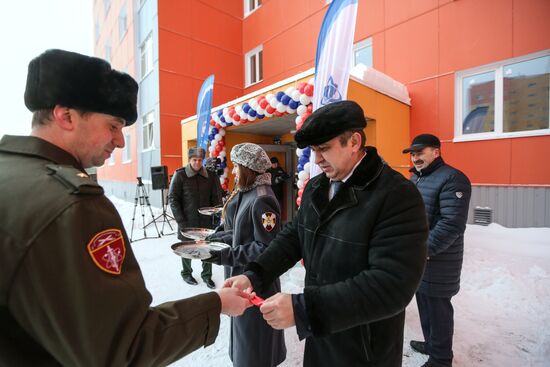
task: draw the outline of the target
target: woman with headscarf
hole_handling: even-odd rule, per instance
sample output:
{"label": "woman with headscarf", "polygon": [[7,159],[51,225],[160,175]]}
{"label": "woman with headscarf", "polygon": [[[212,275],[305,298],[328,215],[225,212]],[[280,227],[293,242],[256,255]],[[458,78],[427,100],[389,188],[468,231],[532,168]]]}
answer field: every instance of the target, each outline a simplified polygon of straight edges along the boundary
{"label": "woman with headscarf", "polygon": [[[227,242],[231,247],[223,250],[212,252],[212,257],[206,260],[225,267],[225,279],[243,273],[244,267],[262,253],[280,229],[280,210],[278,202],[271,188],[271,176],[265,171],[272,166],[268,155],[260,146],[250,143],[243,143],[233,146],[230,157],[234,165],[233,172],[236,176],[236,185],[234,191],[226,202],[222,214],[222,222],[223,230],[211,235],[208,240]],[[264,319],[258,307],[251,307],[241,316],[231,318],[231,328],[229,354],[235,367],[273,367],[283,362],[287,356],[283,330],[274,330]],[[257,296],[265,299],[281,291],[279,278],[273,284]]]}

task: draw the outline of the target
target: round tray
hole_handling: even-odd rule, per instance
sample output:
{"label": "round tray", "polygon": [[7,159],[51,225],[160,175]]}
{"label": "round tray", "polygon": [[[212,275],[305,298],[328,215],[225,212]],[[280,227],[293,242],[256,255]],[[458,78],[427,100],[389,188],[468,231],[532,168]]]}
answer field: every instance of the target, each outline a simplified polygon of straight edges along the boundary
{"label": "round tray", "polygon": [[216,231],[212,229],[202,228],[198,228],[190,227],[188,228],[184,228],[184,229],[180,231],[183,236],[192,240],[205,240],[206,238],[207,237],[215,232]]}
{"label": "round tray", "polygon": [[174,253],[184,258],[193,259],[201,259],[199,260],[210,258],[211,256],[209,252],[211,250],[220,250],[231,247],[225,243],[219,242],[197,240],[195,241],[185,241],[173,244],[171,247]]}
{"label": "round tray", "polygon": [[222,212],[223,208],[222,206],[218,206],[216,207],[203,207],[198,209],[198,212],[203,215],[207,215],[209,216],[220,213]]}

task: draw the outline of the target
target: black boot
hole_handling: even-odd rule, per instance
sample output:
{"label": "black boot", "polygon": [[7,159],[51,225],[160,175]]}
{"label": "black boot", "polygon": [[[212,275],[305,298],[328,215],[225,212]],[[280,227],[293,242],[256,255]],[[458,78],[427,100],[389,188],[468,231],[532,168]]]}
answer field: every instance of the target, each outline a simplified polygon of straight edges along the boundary
{"label": "black boot", "polygon": [[422,354],[427,355],[426,346],[425,342],[411,340],[410,343],[411,348],[415,351]]}
{"label": "black boot", "polygon": [[207,287],[211,289],[215,289],[216,287],[215,283],[209,278],[210,279],[203,279],[203,280],[207,286]]}
{"label": "black boot", "polygon": [[182,273],[181,275],[184,281],[189,284],[192,285],[197,285],[198,283],[194,277],[192,275],[188,274],[184,274]]}

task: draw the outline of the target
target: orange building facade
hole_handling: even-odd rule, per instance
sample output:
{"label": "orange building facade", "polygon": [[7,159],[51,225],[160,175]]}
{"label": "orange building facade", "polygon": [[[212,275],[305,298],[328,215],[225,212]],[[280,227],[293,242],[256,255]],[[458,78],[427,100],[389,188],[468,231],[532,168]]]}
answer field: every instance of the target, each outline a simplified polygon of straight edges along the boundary
{"label": "orange building facade", "polygon": [[[548,83],[550,72],[550,24],[546,19],[550,11],[550,2],[541,0],[359,0],[355,37],[355,59],[383,73],[406,86],[411,99],[410,106],[391,130],[391,121],[384,121],[384,135],[369,133],[373,144],[384,149],[395,167],[406,173],[408,157],[395,154],[407,145],[403,138],[391,140],[392,134],[410,139],[420,133],[432,133],[441,137],[443,159],[467,174],[473,185],[470,222],[474,222],[476,206],[489,211],[493,221],[510,227],[550,226],[550,137]],[[96,34],[95,54],[110,59],[115,68],[130,72],[140,84],[139,120],[128,132],[131,148],[115,155],[111,162],[98,169],[98,177],[108,193],[132,200],[136,176],[143,177],[146,184],[151,182],[150,166],[167,165],[169,174],[186,162],[186,149],[196,136],[193,129],[180,122],[191,120],[196,111],[197,96],[203,81],[211,74],[215,75],[212,110],[305,73],[314,66],[317,37],[329,0],[229,0],[137,1],[95,0],[94,7]],[[366,101],[363,105],[369,118],[380,105]],[[119,23],[125,18],[128,26],[125,35]],[[236,130],[226,139],[238,143]],[[381,120],[375,120],[376,127],[382,129]]]}

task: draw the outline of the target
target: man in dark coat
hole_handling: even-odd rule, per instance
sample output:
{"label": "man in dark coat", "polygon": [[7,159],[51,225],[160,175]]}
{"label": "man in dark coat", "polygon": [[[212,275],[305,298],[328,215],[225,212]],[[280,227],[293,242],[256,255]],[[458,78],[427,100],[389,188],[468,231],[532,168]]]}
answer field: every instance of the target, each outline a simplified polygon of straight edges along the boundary
{"label": "man in dark coat", "polygon": [[316,155],[315,161],[324,173],[310,179],[303,193],[301,206],[294,220],[281,231],[261,255],[247,266],[245,274],[228,279],[224,285],[245,289],[251,285],[259,292],[303,257],[306,272],[304,293],[294,295],[278,293],[265,301],[260,309],[268,323],[277,330],[295,325],[300,339],[306,338],[304,366],[400,366],[402,362],[403,332],[406,307],[416,291],[424,269],[426,252],[425,242],[428,232],[424,208],[421,197],[414,185],[401,175],[386,165],[373,147],[364,147],[366,122],[362,108],[354,101],[341,101],[319,108],[306,121],[295,137],[299,148],[311,146]]}
{"label": "man in dark coat", "polygon": [[446,164],[441,157],[441,142],[436,136],[429,134],[421,134],[413,139],[411,146],[402,152],[410,154],[413,165],[411,181],[416,184],[423,198],[429,223],[428,253],[426,269],[416,296],[420,319],[425,342],[411,340],[411,347],[419,352],[430,356],[424,367],[442,367],[451,366],[453,357],[452,346],[454,327],[452,297],[458,293],[463,259],[464,234],[466,226],[471,190],[470,181],[462,172]]}
{"label": "man in dark coat", "polygon": [[271,174],[271,181],[272,189],[282,209],[283,204],[284,192],[284,183],[290,176],[285,172],[283,168],[279,166],[279,162],[277,157],[270,157],[271,167],[266,171]]}
{"label": "man in dark coat", "polygon": [[[205,150],[199,147],[189,148],[188,155],[189,163],[175,172],[171,182],[168,197],[171,209],[178,225],[178,238],[181,240],[190,240],[182,235],[182,231],[186,228],[214,228],[213,218],[200,214],[197,210],[203,207],[210,207],[217,206],[222,204],[222,191],[219,179],[212,171],[207,170],[203,165],[203,161],[205,157]],[[181,275],[184,281],[191,285],[198,285],[197,281],[192,275],[191,259],[182,258],[182,268]],[[211,280],[212,272],[212,264],[203,261],[201,277],[205,283],[209,288],[214,289],[216,284]]]}
{"label": "man in dark coat", "polygon": [[102,165],[115,149],[124,147],[122,128],[133,124],[137,117],[136,105],[138,85],[129,75],[113,70],[106,61],[62,50],[48,50],[30,62],[25,93],[25,104],[33,113],[31,136],[4,136],[0,142],[0,353],[0,366],[140,366],[167,365],[200,347],[212,344],[218,333],[220,311],[235,316],[243,313],[250,301],[238,295],[213,292],[152,307],[151,299],[121,220],[114,206],[105,196],[102,188],[86,174],[84,168]]}

